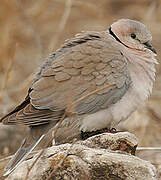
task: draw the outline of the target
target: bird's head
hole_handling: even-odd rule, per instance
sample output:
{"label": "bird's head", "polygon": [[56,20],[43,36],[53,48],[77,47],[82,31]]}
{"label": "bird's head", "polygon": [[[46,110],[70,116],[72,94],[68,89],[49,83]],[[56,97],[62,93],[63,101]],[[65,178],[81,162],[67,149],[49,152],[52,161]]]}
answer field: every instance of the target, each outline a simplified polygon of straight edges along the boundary
{"label": "bird's head", "polygon": [[109,30],[110,34],[114,36],[118,41],[128,47],[128,48],[135,49],[143,51],[149,51],[149,50],[156,54],[156,52],[155,50],[150,43],[150,42],[152,39],[151,33],[150,32],[145,25],[137,21],[132,20],[128,19],[121,19],[112,24]]}

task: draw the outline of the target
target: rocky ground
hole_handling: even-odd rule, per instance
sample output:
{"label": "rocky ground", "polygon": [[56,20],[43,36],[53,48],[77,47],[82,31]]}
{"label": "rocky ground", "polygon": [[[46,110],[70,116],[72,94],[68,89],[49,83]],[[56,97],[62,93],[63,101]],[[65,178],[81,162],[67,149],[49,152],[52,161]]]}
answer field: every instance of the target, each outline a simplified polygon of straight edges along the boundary
{"label": "rocky ground", "polygon": [[[53,146],[45,150],[41,156],[31,170],[30,168],[38,156],[38,154],[30,156],[30,158],[22,163],[15,171],[6,178],[6,180],[47,180],[51,179],[56,180],[62,179],[67,180],[79,180],[83,179],[88,180],[132,180],[136,179],[141,180],[157,180],[157,175],[155,167],[147,161],[141,159],[135,156],[135,153],[137,145],[137,141],[136,137],[132,134],[125,132],[121,132],[114,134],[106,133],[99,135],[94,136],[84,141],[79,141],[75,143],[71,144],[64,144],[56,146]],[[1,164],[5,164],[6,160],[4,160]]]}

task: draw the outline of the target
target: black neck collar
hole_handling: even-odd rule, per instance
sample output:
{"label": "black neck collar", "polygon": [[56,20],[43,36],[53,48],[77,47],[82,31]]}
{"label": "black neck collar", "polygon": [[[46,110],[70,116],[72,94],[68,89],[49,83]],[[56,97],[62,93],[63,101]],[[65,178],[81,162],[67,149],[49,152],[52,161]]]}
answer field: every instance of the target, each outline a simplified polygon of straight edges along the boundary
{"label": "black neck collar", "polygon": [[127,47],[129,46],[127,46],[119,40],[119,39],[112,31],[111,26],[109,29],[109,33],[119,42],[125,46]]}

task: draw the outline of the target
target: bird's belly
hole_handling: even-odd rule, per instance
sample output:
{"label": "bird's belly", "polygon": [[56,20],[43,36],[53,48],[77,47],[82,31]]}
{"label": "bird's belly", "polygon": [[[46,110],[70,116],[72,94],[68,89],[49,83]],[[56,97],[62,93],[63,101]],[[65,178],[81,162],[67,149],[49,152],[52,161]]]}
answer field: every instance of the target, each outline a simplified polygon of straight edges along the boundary
{"label": "bird's belly", "polygon": [[83,132],[88,131],[92,131],[105,128],[106,127],[110,127],[110,124],[112,119],[112,115],[110,111],[108,110],[110,109],[104,109],[106,110],[101,110],[95,113],[91,114],[88,115],[83,118],[81,123],[80,130],[85,131]]}

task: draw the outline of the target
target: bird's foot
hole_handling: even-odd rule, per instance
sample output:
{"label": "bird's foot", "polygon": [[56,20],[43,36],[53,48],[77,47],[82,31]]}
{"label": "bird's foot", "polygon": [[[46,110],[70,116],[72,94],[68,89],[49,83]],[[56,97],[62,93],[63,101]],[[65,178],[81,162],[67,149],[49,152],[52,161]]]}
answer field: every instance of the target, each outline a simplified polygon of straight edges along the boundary
{"label": "bird's foot", "polygon": [[110,133],[117,133],[122,131],[118,131],[114,128],[105,128],[104,127],[103,132]]}

